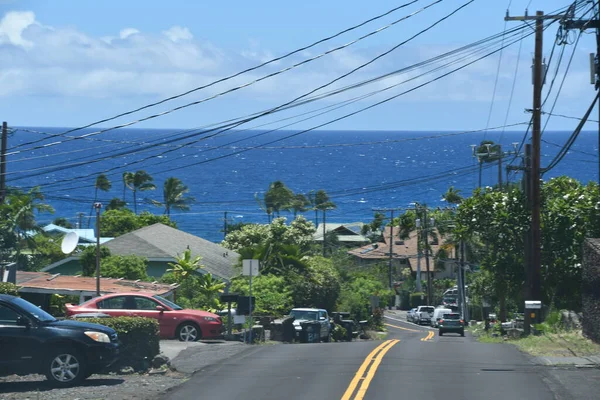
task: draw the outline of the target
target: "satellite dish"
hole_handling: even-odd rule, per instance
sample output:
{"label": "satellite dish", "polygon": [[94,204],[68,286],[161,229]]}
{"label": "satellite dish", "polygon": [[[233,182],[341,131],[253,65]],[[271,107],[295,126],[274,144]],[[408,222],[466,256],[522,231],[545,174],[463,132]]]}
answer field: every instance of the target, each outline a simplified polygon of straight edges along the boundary
{"label": "satellite dish", "polygon": [[61,249],[64,254],[68,254],[72,252],[77,246],[79,241],[79,237],[76,232],[70,232],[62,239]]}

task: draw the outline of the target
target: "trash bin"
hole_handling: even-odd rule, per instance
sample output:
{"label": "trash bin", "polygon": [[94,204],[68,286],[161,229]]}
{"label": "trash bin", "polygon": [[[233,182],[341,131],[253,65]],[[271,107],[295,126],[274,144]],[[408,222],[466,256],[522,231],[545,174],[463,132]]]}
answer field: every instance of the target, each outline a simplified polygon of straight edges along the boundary
{"label": "trash bin", "polygon": [[300,333],[300,341],[303,343],[320,343],[320,331],[321,323],[314,321],[307,321],[300,323],[302,329]]}
{"label": "trash bin", "polygon": [[346,331],[346,335],[345,340],[351,342],[353,338],[354,325],[354,321],[352,320],[341,320],[340,323],[345,329]]}
{"label": "trash bin", "polygon": [[281,320],[282,328],[282,338],[283,342],[287,342],[290,343],[294,341],[295,336],[296,332],[295,327],[293,323],[295,319],[294,317],[288,317]]}

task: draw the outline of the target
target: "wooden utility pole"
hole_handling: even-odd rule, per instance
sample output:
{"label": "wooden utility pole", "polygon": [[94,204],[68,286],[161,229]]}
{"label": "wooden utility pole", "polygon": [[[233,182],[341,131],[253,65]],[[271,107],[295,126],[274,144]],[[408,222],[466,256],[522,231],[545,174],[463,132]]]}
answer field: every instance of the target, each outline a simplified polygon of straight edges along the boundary
{"label": "wooden utility pole", "polygon": [[0,160],[0,204],[3,204],[6,196],[6,163],[7,141],[8,131],[7,122],[3,122],[2,125],[1,139]]}

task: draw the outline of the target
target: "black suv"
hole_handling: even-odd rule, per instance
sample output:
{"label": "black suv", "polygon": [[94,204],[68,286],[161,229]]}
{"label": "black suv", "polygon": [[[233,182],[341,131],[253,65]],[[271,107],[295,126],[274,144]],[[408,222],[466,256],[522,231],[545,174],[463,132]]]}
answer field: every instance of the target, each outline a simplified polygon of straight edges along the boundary
{"label": "black suv", "polygon": [[72,386],[110,365],[117,359],[119,350],[117,334],[112,328],[101,325],[68,320],[60,321],[36,306],[18,297],[0,294],[0,375],[16,374],[21,375],[36,373],[44,374],[54,386]]}

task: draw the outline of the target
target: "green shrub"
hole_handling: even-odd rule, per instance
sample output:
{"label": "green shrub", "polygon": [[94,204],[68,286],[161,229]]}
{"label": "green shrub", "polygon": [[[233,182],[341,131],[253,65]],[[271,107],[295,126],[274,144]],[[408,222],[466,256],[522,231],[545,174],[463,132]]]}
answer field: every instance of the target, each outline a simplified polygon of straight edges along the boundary
{"label": "green shrub", "polygon": [[369,327],[373,329],[378,331],[382,331],[384,328],[384,311],[382,308],[378,308],[374,310],[373,309],[373,313],[369,319]]}
{"label": "green shrub", "polygon": [[118,368],[126,366],[132,367],[136,370],[144,370],[149,368],[152,360],[159,352],[159,327],[158,322],[154,319],[139,317],[116,317],[112,318],[82,318],[78,320],[107,326],[115,330],[118,334],[120,345],[120,352],[119,361],[115,364]]}
{"label": "green shrub", "polygon": [[15,285],[11,283],[6,283],[0,282],[0,294],[6,294],[16,296],[18,296],[18,286]]}
{"label": "green shrub", "polygon": [[427,297],[425,293],[421,292],[410,293],[410,306],[411,308],[415,308],[421,305],[425,305],[427,302]]}
{"label": "green shrub", "polygon": [[331,334],[331,338],[336,342],[345,341],[346,339],[347,333],[346,329],[342,326],[338,324],[336,324]]}

